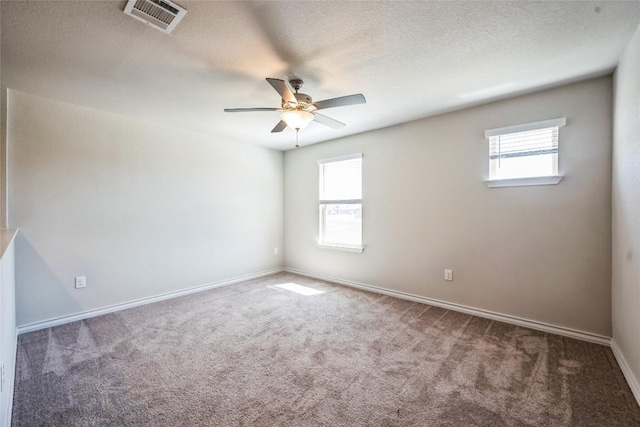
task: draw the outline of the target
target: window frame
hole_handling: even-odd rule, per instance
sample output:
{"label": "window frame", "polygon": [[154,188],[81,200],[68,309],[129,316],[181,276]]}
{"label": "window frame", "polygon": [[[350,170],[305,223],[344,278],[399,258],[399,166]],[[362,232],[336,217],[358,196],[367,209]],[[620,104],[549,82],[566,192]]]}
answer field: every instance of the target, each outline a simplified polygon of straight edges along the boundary
{"label": "window frame", "polygon": [[[362,210],[362,179],[363,157],[363,153],[356,153],[347,155],[319,160],[317,161],[318,167],[318,233],[317,246],[321,248],[357,253],[361,253],[364,251],[363,238],[363,229],[362,216],[360,223],[360,244],[352,245],[344,243],[329,242],[322,240],[325,233],[326,213],[326,206],[334,204],[360,204]],[[343,199],[331,200],[322,198],[323,172],[322,165],[329,163],[333,163],[350,160],[360,159],[361,163],[361,199]]]}
{"label": "window frame", "polygon": [[[553,185],[557,184],[565,177],[559,173],[560,155],[559,149],[560,143],[559,129],[566,125],[566,117],[561,117],[553,119],[491,129],[485,131],[485,137],[489,143],[489,148],[487,152],[489,156],[489,179],[485,180],[486,185],[491,188],[500,187],[527,186],[538,185]],[[558,151],[556,161],[556,165],[554,165],[555,175],[530,176],[522,177],[503,178],[491,179],[491,146],[490,141],[491,137],[529,131],[540,130],[549,128],[558,128]]]}

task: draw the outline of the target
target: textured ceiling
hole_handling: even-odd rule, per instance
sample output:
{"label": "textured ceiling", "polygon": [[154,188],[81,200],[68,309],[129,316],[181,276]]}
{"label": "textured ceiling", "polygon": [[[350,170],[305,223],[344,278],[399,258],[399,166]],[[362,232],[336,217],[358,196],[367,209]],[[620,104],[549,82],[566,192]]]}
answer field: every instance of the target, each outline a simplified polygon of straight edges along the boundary
{"label": "textured ceiling", "polygon": [[171,36],[161,33],[123,14],[125,1],[31,1],[15,2],[1,1],[2,85],[24,92],[205,133],[230,142],[244,141],[278,149],[292,149],[296,133],[289,128],[277,135],[269,132],[279,119],[276,112],[224,113],[222,108],[279,107],[279,96],[263,79],[299,77],[306,81],[302,91],[317,100],[363,92],[368,104],[324,110],[325,114],[348,124],[337,131],[313,122],[299,134],[302,146],[383,127],[495,99],[612,71],[640,21],[640,2],[418,2],[263,2],[177,1],[189,11]]}

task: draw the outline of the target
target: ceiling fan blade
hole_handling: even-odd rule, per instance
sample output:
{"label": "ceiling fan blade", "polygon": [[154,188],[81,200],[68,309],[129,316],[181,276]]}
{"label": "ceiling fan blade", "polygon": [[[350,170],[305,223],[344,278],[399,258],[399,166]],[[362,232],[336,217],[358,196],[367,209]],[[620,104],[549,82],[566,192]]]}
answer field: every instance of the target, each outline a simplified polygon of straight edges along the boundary
{"label": "ceiling fan blade", "polygon": [[330,127],[334,129],[340,129],[346,126],[347,125],[343,123],[331,118],[318,113],[314,113],[314,121]]}
{"label": "ceiling fan blade", "polygon": [[361,104],[367,103],[365,98],[361,93],[352,95],[334,98],[320,101],[313,103],[317,108],[318,110],[322,109],[331,108],[342,106]]}
{"label": "ceiling fan blade", "polygon": [[277,125],[272,129],[271,133],[282,132],[287,126],[286,122],[282,121],[279,121]]}
{"label": "ceiling fan blade", "polygon": [[278,108],[234,108],[230,109],[224,109],[225,112],[246,112],[265,111],[279,111],[282,109]]}
{"label": "ceiling fan blade", "polygon": [[283,80],[271,78],[266,78],[270,85],[279,93],[281,97],[284,101],[289,102],[298,103],[293,93],[287,83]]}

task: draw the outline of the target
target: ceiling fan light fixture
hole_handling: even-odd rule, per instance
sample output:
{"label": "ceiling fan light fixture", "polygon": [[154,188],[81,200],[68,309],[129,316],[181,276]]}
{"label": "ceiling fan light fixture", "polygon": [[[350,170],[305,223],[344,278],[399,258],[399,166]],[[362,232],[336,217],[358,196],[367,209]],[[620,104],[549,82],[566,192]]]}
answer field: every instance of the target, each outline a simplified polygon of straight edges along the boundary
{"label": "ceiling fan light fixture", "polygon": [[308,125],[308,123],[314,119],[314,115],[310,112],[298,110],[292,111],[287,111],[281,114],[280,119],[286,123],[288,127],[298,130],[302,129]]}

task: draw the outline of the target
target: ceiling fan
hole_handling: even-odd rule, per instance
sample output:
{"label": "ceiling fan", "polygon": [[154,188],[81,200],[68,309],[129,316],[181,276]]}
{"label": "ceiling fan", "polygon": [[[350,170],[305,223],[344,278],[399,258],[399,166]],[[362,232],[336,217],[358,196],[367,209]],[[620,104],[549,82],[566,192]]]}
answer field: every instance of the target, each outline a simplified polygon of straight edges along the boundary
{"label": "ceiling fan", "polygon": [[224,112],[244,112],[267,111],[275,111],[282,112],[279,123],[271,130],[272,133],[281,132],[288,126],[298,131],[306,126],[310,121],[314,121],[330,127],[334,129],[339,129],[347,125],[341,122],[316,112],[318,110],[343,106],[361,104],[367,103],[365,97],[361,94],[357,94],[340,97],[314,102],[310,96],[299,91],[304,82],[300,79],[290,79],[291,88],[284,80],[272,78],[266,78],[267,82],[276,90],[281,97],[281,107],[277,108],[243,108],[225,109]]}

